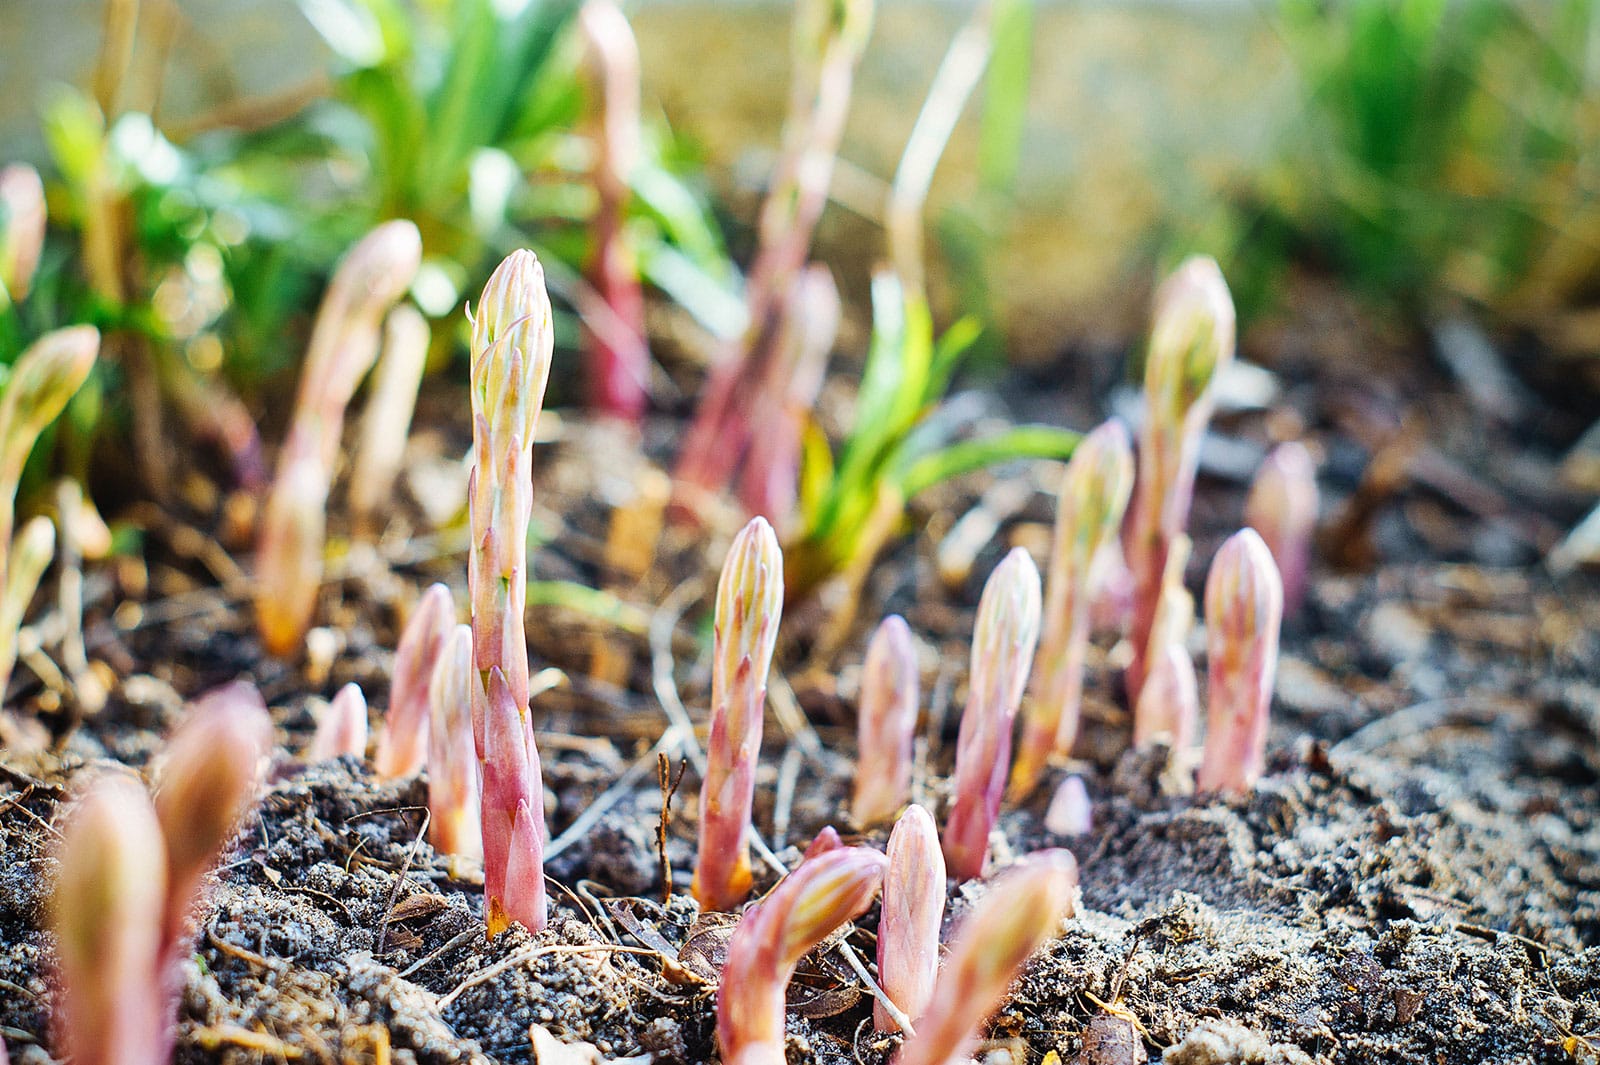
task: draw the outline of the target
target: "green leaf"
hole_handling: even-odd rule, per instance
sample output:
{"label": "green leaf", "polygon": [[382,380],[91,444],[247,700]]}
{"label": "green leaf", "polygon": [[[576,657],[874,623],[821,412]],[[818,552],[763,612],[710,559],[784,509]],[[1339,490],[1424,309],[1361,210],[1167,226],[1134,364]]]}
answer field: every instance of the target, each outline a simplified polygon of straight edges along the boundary
{"label": "green leaf", "polygon": [[577,72],[580,50],[567,32],[579,6],[576,0],[531,0],[518,15],[507,35],[510,43],[506,51],[505,72],[506,85],[516,88],[493,137],[501,144],[524,138],[553,126],[569,129],[577,120],[582,94]]}
{"label": "green leaf", "polygon": [[908,304],[900,278],[888,271],[881,271],[873,277],[871,294],[873,321],[873,332],[857,395],[852,429],[840,461],[841,476],[853,481],[874,461],[893,434],[896,411],[903,405],[900,396],[915,389],[915,401],[921,402],[921,390],[908,379]]}
{"label": "green leaf", "polygon": [[950,326],[935,344],[926,392],[930,401],[936,400],[944,395],[957,368],[983,332],[983,326],[977,317],[968,315],[960,319]]}
{"label": "green leaf", "polygon": [[984,92],[984,104],[978,158],[978,168],[983,191],[993,194],[1008,193],[1013,189],[1023,138],[1030,80],[1033,37],[1033,17],[1032,0],[996,0],[992,17],[992,45]]}
{"label": "green leaf", "polygon": [[44,105],[41,124],[51,155],[62,175],[78,195],[82,195],[91,181],[104,165],[105,124],[98,107],[86,95],[75,89],[62,86],[53,92]]}
{"label": "green leaf", "polygon": [[819,514],[834,477],[834,465],[830,445],[820,426],[812,418],[806,418],[802,429],[801,458],[798,480],[797,512],[801,515],[803,528],[810,529],[814,516]]}
{"label": "green leaf", "polygon": [[699,270],[728,282],[736,275],[708,207],[684,182],[653,159],[646,158],[635,167],[630,177],[630,184],[635,197],[634,210],[654,219],[659,225],[665,238],[695,264]]}
{"label": "green leaf", "polygon": [[403,70],[385,66],[358,70],[345,79],[345,97],[370,125],[373,138],[372,178],[379,194],[378,215],[408,216],[414,213],[418,200],[422,154],[415,149],[428,137],[425,104],[408,80]]}
{"label": "green leaf", "polygon": [[332,51],[346,62],[357,68],[375,67],[383,61],[387,52],[382,27],[377,16],[368,6],[348,0],[298,0],[303,15]]}
{"label": "green leaf", "polygon": [[429,203],[439,202],[462,172],[471,149],[487,144],[487,134],[498,126],[509,89],[498,81],[503,74],[495,58],[502,28],[489,0],[456,0],[450,32],[450,43],[443,80],[427,100],[428,140],[412,147],[432,160],[422,168],[424,187],[420,190]]}
{"label": "green leaf", "polygon": [[826,497],[815,513],[812,535],[825,536],[838,523],[853,520],[849,515],[865,511],[853,497],[870,492],[881,474],[886,455],[909,426],[897,429],[897,410],[904,406],[901,396],[912,393],[915,400],[921,400],[921,383],[908,377],[908,302],[899,278],[887,270],[875,274],[872,286],[873,334],[857,397],[852,428],[842,450],[837,473]]}
{"label": "green leaf", "polygon": [[1030,425],[1016,427],[985,438],[960,442],[919,458],[910,464],[900,479],[902,491],[908,500],[922,491],[951,478],[1005,462],[1027,458],[1064,460],[1070,457],[1082,434],[1046,426]]}
{"label": "green leaf", "polygon": [[553,580],[530,580],[527,584],[527,605],[559,607],[586,615],[636,635],[645,635],[649,626],[649,615],[644,609],[622,600],[614,594],[569,581]]}
{"label": "green leaf", "polygon": [[904,318],[905,324],[901,361],[902,374],[892,410],[890,424],[897,436],[909,430],[919,418],[924,409],[941,397],[930,388],[935,346],[931,311],[925,296],[920,293],[906,292]]}
{"label": "green leaf", "polygon": [[709,274],[693,259],[656,235],[643,236],[637,249],[641,276],[668,295],[714,335],[726,341],[742,335],[748,321],[747,309],[740,295]]}

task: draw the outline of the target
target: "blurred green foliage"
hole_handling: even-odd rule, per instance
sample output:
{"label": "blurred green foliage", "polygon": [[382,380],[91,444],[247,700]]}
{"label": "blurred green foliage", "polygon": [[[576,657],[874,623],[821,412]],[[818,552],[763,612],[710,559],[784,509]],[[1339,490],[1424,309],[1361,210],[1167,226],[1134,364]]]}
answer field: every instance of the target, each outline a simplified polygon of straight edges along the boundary
{"label": "blurred green foliage", "polygon": [[[95,439],[122,439],[161,416],[129,407],[152,395],[195,436],[261,457],[253,421],[268,409],[261,396],[283,393],[301,356],[301,341],[332,265],[352,242],[387,217],[410,217],[424,234],[426,262],[412,295],[442,325],[435,338],[442,355],[452,350],[461,302],[506,250],[525,245],[539,250],[558,301],[577,303],[590,244],[587,221],[595,206],[586,119],[594,106],[573,19],[577,0],[302,0],[302,9],[335,54],[337,69],[326,90],[289,114],[245,107],[203,118],[169,136],[145,113],[118,110],[119,80],[137,40],[138,4],[107,8],[107,42],[89,92],[62,86],[51,95],[40,116],[53,170],[46,173],[51,222],[49,243],[31,296],[0,311],[0,363],[8,362],[42,331],[73,322],[95,323],[108,335],[108,354],[66,418],[72,467],[83,472]],[[644,274],[716,333],[741,327],[740,283],[697,179],[697,164],[660,120],[646,124],[629,222]],[[557,334],[576,341],[574,322],[563,316]]]}
{"label": "blurred green foliage", "polygon": [[[155,388],[166,387],[177,409],[192,414],[209,405],[202,434],[216,435],[228,418],[245,414],[218,378],[230,338],[255,333],[224,313],[237,304],[252,310],[250,281],[280,254],[257,216],[273,212],[228,172],[171,143],[143,113],[127,112],[108,120],[99,105],[84,92],[64,86],[56,88],[42,109],[41,124],[54,169],[48,179],[50,231],[31,294],[0,312],[0,360],[9,363],[34,339],[48,330],[76,323],[96,324],[107,338],[104,356],[53,432],[35,452],[35,464],[50,462],[54,448],[57,464],[83,477],[97,441],[116,448],[128,438],[134,415],[128,403],[130,360],[135,361]],[[202,398],[208,382],[216,402]]]}
{"label": "blurred green foliage", "polygon": [[[495,260],[517,246],[539,250],[553,289],[571,299],[589,249],[586,224],[596,202],[588,171],[593,149],[581,128],[589,102],[573,22],[577,0],[527,0],[521,4],[479,0],[300,0],[303,12],[335,52],[339,67],[334,97],[252,140],[240,157],[254,167],[290,167],[276,184],[294,197],[321,235],[336,234],[343,245],[386,217],[409,217],[424,234],[425,266],[414,293],[426,313],[441,318],[455,310]],[[643,159],[632,176],[634,197],[630,222],[644,274],[714,329],[728,328],[728,305],[737,306],[737,280],[702,191],[694,184],[694,162],[659,121],[645,131]]]}
{"label": "blurred green foliage", "polygon": [[933,320],[925,298],[907,289],[893,272],[885,270],[875,276],[872,293],[872,337],[849,432],[836,454],[814,424],[805,441],[799,488],[798,531],[787,549],[786,578],[792,595],[806,593],[827,577],[850,566],[870,565],[889,538],[899,532],[907,502],[923,491],[958,475],[1021,458],[1068,458],[1079,434],[1046,426],[1022,426],[983,437],[952,441],[961,424],[941,415],[948,390],[981,327],[974,319],[961,319],[935,339]]}
{"label": "blurred green foliage", "polygon": [[1273,14],[1303,88],[1303,112],[1283,136],[1282,161],[1250,192],[1235,235],[1237,272],[1271,283],[1261,272],[1281,255],[1313,255],[1371,295],[1418,312],[1442,297],[1466,297],[1514,320],[1535,321],[1594,296],[1600,286],[1600,9],[1589,0],[1338,0],[1280,0]]}

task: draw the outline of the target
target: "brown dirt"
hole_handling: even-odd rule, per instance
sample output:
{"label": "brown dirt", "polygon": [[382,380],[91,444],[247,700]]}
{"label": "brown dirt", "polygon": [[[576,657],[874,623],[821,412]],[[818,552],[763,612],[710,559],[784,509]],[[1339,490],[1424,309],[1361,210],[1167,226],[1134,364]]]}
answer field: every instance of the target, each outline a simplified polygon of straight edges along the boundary
{"label": "brown dirt", "polygon": [[[1289,331],[1256,355],[1276,367],[1288,388],[1274,413],[1224,417],[1220,431],[1249,448],[1303,430],[1320,446],[1335,553],[1367,543],[1373,563],[1347,573],[1320,562],[1307,606],[1286,630],[1268,777],[1247,801],[1172,795],[1161,782],[1166,756],[1127,753],[1113,667],[1103,651],[1093,660],[1083,773],[1096,806],[1089,836],[1055,840],[1040,826],[1044,796],[1004,817],[1009,852],[1069,845],[1083,867],[1082,913],[1032,963],[993,1025],[991,1050],[1030,1063],[1050,1052],[1085,1065],[1270,1063],[1512,1065],[1600,1060],[1600,587],[1584,575],[1555,582],[1536,563],[1542,536],[1576,516],[1584,498],[1559,487],[1555,461],[1581,424],[1553,406],[1520,426],[1488,427],[1428,366],[1406,361],[1382,370],[1316,360],[1313,341]],[[699,921],[683,895],[692,858],[696,779],[691,768],[671,803],[666,849],[677,894],[664,908],[656,834],[662,806],[651,748],[668,724],[652,684],[664,650],[685,705],[703,722],[707,600],[683,593],[678,622],[656,609],[686,580],[711,574],[726,534],[668,538],[651,575],[624,581],[603,564],[608,505],[592,487],[618,475],[615,443],[573,420],[540,457],[540,576],[606,586],[640,610],[617,623],[559,607],[535,607],[529,626],[536,656],[573,676],[539,702],[556,837],[602,794],[616,804],[549,864],[557,915],[545,933],[480,938],[481,888],[422,839],[423,784],[381,785],[355,760],[307,769],[288,763],[224,862],[202,908],[182,1007],[178,1062],[528,1062],[531,1023],[615,1057],[682,1063],[715,1060],[711,980],[725,922]],[[397,610],[429,579],[462,583],[458,532],[411,539],[397,526],[374,555],[342,555],[353,576],[330,584],[324,609],[338,652],[323,674],[262,660],[228,574],[207,573],[194,529],[226,531],[211,508],[145,516],[148,589],[140,616],[112,608],[134,598],[139,576],[113,565],[90,572],[88,643],[119,678],[107,710],[74,731],[20,670],[21,705],[63,741],[56,753],[0,758],[0,1029],[17,1063],[48,1062],[51,944],[43,929],[55,865],[51,849],[72,781],[107,756],[142,767],[191,694],[241,673],[263,685],[287,749],[308,736],[311,698],[354,678],[383,706]],[[932,724],[920,799],[940,810],[965,671],[965,642],[981,576],[1009,544],[1038,545],[1050,512],[1045,467],[1006,473],[1034,485],[970,568],[947,586],[935,564],[943,535],[992,483],[975,477],[920,501],[916,529],[880,566],[839,663],[804,663],[793,646],[785,671],[820,743],[769,722],[757,827],[781,852],[846,819],[855,674],[865,624],[899,609],[923,638]],[[835,954],[816,959],[792,997],[791,1062],[882,1062],[892,1048],[865,1025],[871,1005]],[[1413,423],[1426,454],[1361,524],[1340,524],[1373,452],[1394,444]],[[1200,561],[1236,523],[1243,486],[1226,462],[1204,481],[1194,514]],[[1013,411],[1085,424],[1100,413],[1030,380],[1000,393]],[[678,424],[665,418],[647,433],[647,452],[664,456]],[[870,960],[876,915],[869,911],[847,941]],[[1074,363],[1074,379],[1112,380],[1106,359]],[[442,419],[436,454],[459,454],[459,428]],[[952,888],[952,924],[983,888]],[[615,684],[585,676],[600,654]],[[633,766],[632,784],[607,792]]]}

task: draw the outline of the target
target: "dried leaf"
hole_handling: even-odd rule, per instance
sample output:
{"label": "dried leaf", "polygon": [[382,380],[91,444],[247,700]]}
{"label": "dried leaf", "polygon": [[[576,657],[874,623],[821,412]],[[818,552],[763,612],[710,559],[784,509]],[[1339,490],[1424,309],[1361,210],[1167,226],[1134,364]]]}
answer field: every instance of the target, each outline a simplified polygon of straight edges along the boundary
{"label": "dried leaf", "polygon": [[545,1028],[539,1025],[535,1025],[530,1028],[529,1034],[532,1045],[532,1059],[535,1065],[607,1065],[612,1060],[602,1056],[596,1047],[588,1043],[563,1043]]}
{"label": "dried leaf", "polygon": [[646,924],[634,911],[635,906],[648,908],[655,913],[654,921],[661,922],[666,919],[659,906],[651,900],[640,898],[605,899],[606,907],[611,916],[644,947],[656,951],[662,966],[662,975],[669,983],[679,986],[707,987],[715,983],[716,973],[706,976],[701,972],[682,964],[679,959],[680,951],[656,927]]}
{"label": "dried leaf", "polygon": [[443,897],[433,894],[414,894],[399,901],[389,912],[387,920],[395,922],[431,916],[448,908],[448,904]]}
{"label": "dried leaf", "polygon": [[691,927],[688,939],[678,953],[678,960],[709,983],[717,984],[723,966],[726,961],[728,943],[738,919],[736,915],[713,912],[701,915]]}

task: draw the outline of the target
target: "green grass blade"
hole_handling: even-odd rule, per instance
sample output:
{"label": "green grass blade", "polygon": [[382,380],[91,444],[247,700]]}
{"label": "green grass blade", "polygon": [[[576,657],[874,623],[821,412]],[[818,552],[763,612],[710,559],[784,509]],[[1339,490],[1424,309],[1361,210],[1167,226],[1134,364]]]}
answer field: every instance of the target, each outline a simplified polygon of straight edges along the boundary
{"label": "green grass blade", "polygon": [[908,500],[924,490],[951,478],[1009,461],[1028,458],[1065,460],[1070,457],[1082,434],[1046,426],[1030,425],[1016,427],[985,438],[957,443],[917,459],[908,466],[901,480],[903,494]]}

